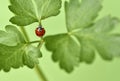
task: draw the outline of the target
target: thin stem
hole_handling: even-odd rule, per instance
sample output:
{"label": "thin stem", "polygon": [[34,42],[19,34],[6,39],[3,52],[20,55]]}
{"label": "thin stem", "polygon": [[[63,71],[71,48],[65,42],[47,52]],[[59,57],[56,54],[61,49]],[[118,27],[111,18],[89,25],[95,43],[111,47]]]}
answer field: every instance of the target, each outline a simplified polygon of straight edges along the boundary
{"label": "thin stem", "polygon": [[44,75],[44,74],[41,69],[38,65],[36,65],[35,70],[37,74],[38,74],[40,79],[43,81],[48,81]]}
{"label": "thin stem", "polygon": [[39,43],[40,41],[41,40],[38,40],[34,41],[28,42],[28,44]]}
{"label": "thin stem", "polygon": [[29,42],[30,40],[24,27],[22,25],[20,28],[25,37],[26,41]]}
{"label": "thin stem", "polygon": [[41,24],[41,20],[39,20],[39,26],[43,26]]}
{"label": "thin stem", "polygon": [[[36,65],[35,70],[40,79],[40,80],[44,81],[48,81],[47,80],[45,76],[42,71],[38,65]],[[26,39],[26,42],[33,44],[31,43],[38,43],[39,42],[40,45],[42,43],[40,41],[34,41],[30,42],[30,40],[24,27],[20,27],[21,31],[24,35]],[[43,41],[43,39],[40,40]]]}
{"label": "thin stem", "polygon": [[41,48],[44,42],[43,37],[41,37],[41,41],[39,43],[37,47]]}

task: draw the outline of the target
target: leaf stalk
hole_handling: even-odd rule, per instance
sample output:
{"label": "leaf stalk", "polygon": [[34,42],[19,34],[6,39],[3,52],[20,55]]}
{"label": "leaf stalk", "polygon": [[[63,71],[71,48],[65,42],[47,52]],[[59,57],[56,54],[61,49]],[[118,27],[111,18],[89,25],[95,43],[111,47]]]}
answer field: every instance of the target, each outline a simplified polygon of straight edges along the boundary
{"label": "leaf stalk", "polygon": [[[40,46],[40,48],[43,43],[42,41],[44,40],[42,38],[41,41],[32,41],[31,43],[28,35],[24,27],[22,27],[24,26],[20,27],[21,31],[23,34],[26,40],[27,43],[28,41],[28,44],[37,43],[39,42]],[[44,81],[48,81],[45,76],[41,69],[40,70],[40,66],[36,65],[35,70],[37,75],[39,76],[40,80]]]}

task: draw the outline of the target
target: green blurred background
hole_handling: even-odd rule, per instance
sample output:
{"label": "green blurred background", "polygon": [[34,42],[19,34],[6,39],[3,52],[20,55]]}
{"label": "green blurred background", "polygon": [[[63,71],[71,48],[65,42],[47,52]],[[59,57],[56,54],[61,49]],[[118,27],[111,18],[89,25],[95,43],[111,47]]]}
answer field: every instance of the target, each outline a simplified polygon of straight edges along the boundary
{"label": "green blurred background", "polygon": [[[47,51],[46,50],[43,45],[42,49],[43,57],[43,58],[39,60],[41,68],[48,79],[50,81],[120,81],[120,58],[116,58],[112,61],[111,62],[102,60],[99,55],[96,55],[96,57],[94,63],[90,65],[84,64],[86,63],[82,63],[70,74],[68,74],[64,71],[59,68],[58,63],[54,63],[51,59],[51,53]],[[2,71],[0,73],[0,81],[40,81],[34,69],[30,69],[26,67],[22,67],[24,68],[16,69],[10,69],[12,70],[8,73],[6,73]],[[65,23],[64,9],[62,6],[61,13],[56,17],[52,17],[47,19],[42,22],[44,27],[45,27],[47,32],[46,35],[53,34],[61,33],[66,32]],[[99,13],[99,17],[97,18],[100,18],[109,14],[110,14],[113,16],[119,17],[120,19],[120,0],[104,0],[103,4],[103,8],[101,12]],[[0,0],[0,29],[4,30],[5,25],[11,24],[9,21],[9,19],[13,14],[9,11],[8,6],[9,4],[9,0]],[[30,25],[26,27],[27,31],[30,36],[31,40],[39,39],[39,38],[35,36],[34,31],[37,26],[37,23]],[[120,28],[118,28],[117,32],[118,31],[120,31]],[[62,0],[63,2],[66,0]],[[120,25],[118,26],[119,27],[120,27]]]}

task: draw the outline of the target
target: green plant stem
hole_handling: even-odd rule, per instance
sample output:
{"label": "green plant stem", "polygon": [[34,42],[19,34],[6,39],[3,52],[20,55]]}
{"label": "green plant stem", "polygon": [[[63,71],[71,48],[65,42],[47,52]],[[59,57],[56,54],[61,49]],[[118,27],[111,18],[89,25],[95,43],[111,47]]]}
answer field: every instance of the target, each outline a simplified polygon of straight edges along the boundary
{"label": "green plant stem", "polygon": [[28,42],[28,44],[39,43],[40,43],[40,40],[38,40],[34,41]]}
{"label": "green plant stem", "polygon": [[43,37],[41,37],[41,41],[39,42],[38,47],[41,48],[44,42]]}
{"label": "green plant stem", "polygon": [[[38,65],[36,65],[35,70],[37,74],[40,79],[40,80],[44,81],[48,81],[47,80],[45,76],[42,71]],[[21,31],[24,35],[26,39],[26,42],[31,43],[35,43],[39,42],[40,44],[43,44],[41,43],[40,42],[41,41],[34,41],[30,42],[29,38],[26,31],[24,27],[22,27],[24,26],[20,27]],[[42,41],[43,41],[43,40],[42,39]]]}
{"label": "green plant stem", "polygon": [[35,68],[37,74],[38,74],[40,79],[43,81],[48,81],[44,75],[44,74],[41,69],[37,64]]}
{"label": "green plant stem", "polygon": [[24,27],[22,25],[20,28],[22,33],[24,34],[26,41],[27,42],[31,41],[30,40]]}

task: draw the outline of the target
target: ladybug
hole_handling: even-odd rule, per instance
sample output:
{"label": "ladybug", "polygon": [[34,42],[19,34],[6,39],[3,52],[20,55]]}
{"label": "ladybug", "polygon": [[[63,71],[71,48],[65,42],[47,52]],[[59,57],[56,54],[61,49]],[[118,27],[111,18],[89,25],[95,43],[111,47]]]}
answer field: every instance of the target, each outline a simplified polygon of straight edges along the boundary
{"label": "ladybug", "polygon": [[36,35],[39,37],[40,37],[44,36],[45,32],[45,29],[41,26],[39,27],[37,27],[35,31]]}

